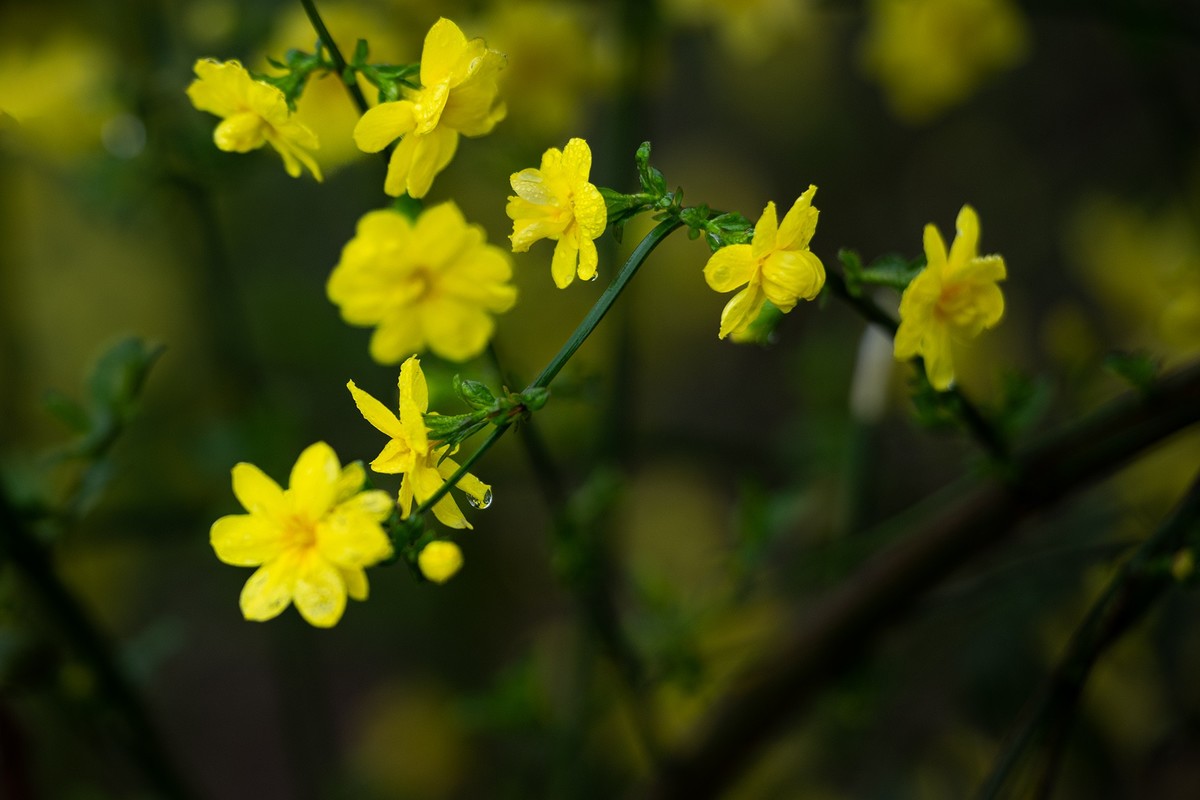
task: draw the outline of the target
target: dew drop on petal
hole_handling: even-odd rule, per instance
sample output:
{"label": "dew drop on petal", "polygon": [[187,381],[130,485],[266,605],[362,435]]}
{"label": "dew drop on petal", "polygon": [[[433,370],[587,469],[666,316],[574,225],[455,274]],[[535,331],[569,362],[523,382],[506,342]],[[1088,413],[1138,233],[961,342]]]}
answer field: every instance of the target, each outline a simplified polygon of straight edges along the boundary
{"label": "dew drop on petal", "polygon": [[485,491],[484,496],[480,499],[468,494],[466,497],[468,503],[473,507],[479,509],[486,509],[493,503],[493,494],[490,489]]}
{"label": "dew drop on petal", "polygon": [[589,282],[594,282],[598,279],[599,275],[598,271],[593,273],[590,277],[586,279]]}

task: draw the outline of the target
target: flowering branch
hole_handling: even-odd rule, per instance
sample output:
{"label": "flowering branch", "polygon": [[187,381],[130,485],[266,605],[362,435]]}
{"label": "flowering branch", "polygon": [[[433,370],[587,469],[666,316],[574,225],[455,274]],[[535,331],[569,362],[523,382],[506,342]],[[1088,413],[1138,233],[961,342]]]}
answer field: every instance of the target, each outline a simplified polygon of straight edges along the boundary
{"label": "flowering branch", "polygon": [[[645,260],[661,241],[682,224],[678,219],[668,219],[660,223],[643,238],[610,285],[596,302],[577,328],[547,365],[521,394],[525,395],[536,394],[538,389],[547,389],[556,376],[598,325]],[[431,508],[454,487],[476,461],[501,438],[513,423],[512,419],[504,419],[471,456],[445,482],[439,489],[417,507],[415,514],[420,515]]]}
{"label": "flowering branch", "polygon": [[1200,362],[1158,380],[1149,392],[1125,395],[1013,460],[1011,478],[1005,483],[990,480],[918,528],[919,532],[872,559],[815,605],[807,608],[778,646],[744,671],[740,685],[720,701],[693,741],[667,764],[655,789],[655,798],[706,798],[718,796],[748,765],[755,753],[824,688],[864,655],[872,641],[910,609],[916,600],[972,557],[1009,534],[1020,521],[1113,471],[1149,446],[1200,420]]}
{"label": "flowering branch", "polygon": [[348,69],[346,61],[320,15],[313,0],[300,0],[302,5],[313,27],[325,48],[329,51],[330,58],[337,72],[356,106],[361,114],[365,114],[370,108],[365,97]]}

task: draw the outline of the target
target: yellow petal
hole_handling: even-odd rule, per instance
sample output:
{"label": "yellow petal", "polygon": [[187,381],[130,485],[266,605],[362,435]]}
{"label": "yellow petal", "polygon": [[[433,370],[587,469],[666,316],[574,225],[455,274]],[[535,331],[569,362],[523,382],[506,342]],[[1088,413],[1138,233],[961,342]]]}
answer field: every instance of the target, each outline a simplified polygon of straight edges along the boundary
{"label": "yellow petal", "polygon": [[416,120],[413,103],[407,100],[381,103],[365,112],[356,124],[353,133],[354,141],[361,151],[372,153],[382,150],[392,142],[414,130],[416,126]]}
{"label": "yellow petal", "polygon": [[366,472],[361,462],[355,461],[344,466],[338,480],[335,497],[335,504],[342,503],[358,494],[362,490],[366,480]]}
{"label": "yellow petal", "polygon": [[381,452],[370,464],[373,471],[383,474],[401,474],[409,471],[413,468],[415,456],[404,437],[389,440]]}
{"label": "yellow petal", "polygon": [[597,188],[589,183],[585,183],[576,190],[573,201],[574,216],[579,228],[581,236],[592,241],[602,235],[607,224],[607,213],[605,201]]}
{"label": "yellow petal", "polygon": [[798,299],[811,300],[817,296],[824,284],[825,272],[821,261],[808,250],[777,250],[767,258],[762,267],[763,289],[767,299],[786,313],[793,308]]}
{"label": "yellow petal", "polygon": [[725,246],[711,255],[704,269],[705,280],[710,287],[719,292],[729,292],[749,282],[757,270],[757,259],[753,256],[751,246],[743,244]]}
{"label": "yellow petal", "polygon": [[186,93],[196,109],[225,118],[245,108],[245,85],[251,80],[248,73],[237,60],[233,60],[221,63],[211,59],[199,59],[193,67],[198,79],[189,84]]}
{"label": "yellow petal", "polygon": [[519,198],[536,205],[557,205],[560,200],[545,181],[541,169],[527,168],[510,176],[510,185]]}
{"label": "yellow petal", "polygon": [[586,141],[579,138],[571,138],[563,151],[562,165],[569,182],[577,185],[587,183],[592,165],[592,154]]}
{"label": "yellow petal", "polygon": [[[414,495],[418,501],[423,503],[437,491],[442,486],[444,482],[437,469],[431,466],[420,466],[411,474],[414,482],[413,489]],[[459,529],[472,527],[466,519],[451,496],[447,494],[433,506],[432,510],[435,516],[440,522],[448,527]]]}
{"label": "yellow petal", "polygon": [[403,429],[398,418],[378,400],[355,385],[353,381],[349,381],[346,386],[350,391],[357,407],[364,418],[380,431],[394,439],[403,437]]}
{"label": "yellow petal", "polygon": [[210,528],[210,543],[220,562],[237,566],[258,566],[278,556],[284,548],[282,528],[272,523],[266,517],[251,515],[229,515],[218,519]]}
{"label": "yellow petal", "polygon": [[[478,507],[485,507],[491,504],[492,496],[491,486],[485,484],[472,474],[468,472],[457,482],[456,486],[473,499]],[[459,466],[452,458],[444,458],[438,466],[438,472],[444,478],[448,479],[458,470]]]}
{"label": "yellow petal", "polygon": [[937,272],[943,271],[947,263],[947,256],[944,241],[936,227],[932,224],[926,224],[924,231],[924,246],[927,262],[926,270],[931,270]]}
{"label": "yellow petal", "polygon": [[427,269],[443,268],[470,245],[480,234],[467,223],[461,211],[452,200],[424,209],[415,224],[413,232],[413,248],[419,250],[421,260]]}
{"label": "yellow petal", "polygon": [[462,302],[452,297],[442,297],[426,301],[420,308],[419,312],[430,348],[436,354],[450,361],[463,362],[482,353],[491,337],[495,326],[493,319],[478,304]]}
{"label": "yellow petal", "polygon": [[428,192],[436,175],[446,167],[453,158],[457,147],[458,133],[446,128],[437,128],[426,135],[411,134],[407,139],[415,139],[411,165],[406,182],[407,191],[414,198],[423,198]]}
{"label": "yellow petal", "polygon": [[766,296],[758,285],[752,284],[732,298],[723,310],[720,323],[719,338],[723,339],[732,333],[745,331],[757,317],[766,301]]}
{"label": "yellow petal", "polygon": [[245,619],[253,621],[265,621],[278,616],[291,602],[297,574],[298,561],[293,551],[288,551],[262,566],[246,581],[240,596],[240,607]]}
{"label": "yellow petal", "polygon": [[298,458],[290,474],[288,496],[294,510],[309,520],[317,521],[333,507],[341,474],[341,467],[336,455],[330,446],[323,442],[317,442],[305,449]]}
{"label": "yellow petal", "polygon": [[565,236],[557,242],[553,255],[551,269],[554,282],[558,288],[564,289],[572,283],[576,276],[578,261],[578,247],[574,245]]}
{"label": "yellow petal", "polygon": [[427,382],[420,365],[419,357],[411,356],[402,365],[398,380],[399,397],[402,402],[406,399],[412,402],[423,415],[428,411],[429,398]]}
{"label": "yellow petal", "polygon": [[262,146],[266,140],[265,135],[266,124],[260,115],[252,111],[241,111],[228,117],[219,124],[214,131],[213,139],[218,148],[227,152],[245,153]]}
{"label": "yellow petal", "polygon": [[946,391],[952,385],[955,376],[952,359],[950,338],[944,330],[934,329],[926,333],[923,341],[922,352],[927,376],[933,388],[939,391]]}
{"label": "yellow petal", "polygon": [[975,211],[968,205],[964,205],[961,209],[956,220],[957,235],[951,247],[949,255],[949,263],[952,269],[963,267],[976,257],[980,231],[978,217]]}
{"label": "yellow petal", "polygon": [[346,604],[346,588],[341,574],[335,566],[313,552],[302,561],[295,584],[293,600],[302,617],[315,627],[330,628],[339,621],[344,612]]}
{"label": "yellow petal", "polygon": [[360,568],[339,568],[339,571],[345,584],[347,593],[350,598],[359,601],[365,601],[368,597],[369,587],[367,577],[364,570]]}
{"label": "yellow petal", "polygon": [[590,281],[596,276],[598,263],[598,252],[594,241],[585,238],[580,242],[578,272],[578,277],[583,280]]}
{"label": "yellow petal", "polygon": [[771,250],[775,249],[778,236],[777,214],[775,205],[773,201],[769,201],[755,227],[751,245],[754,258],[758,260],[766,256]]}
{"label": "yellow petal", "polygon": [[234,494],[245,509],[253,515],[261,515],[272,521],[282,521],[289,511],[282,490],[278,484],[264,473],[255,465],[243,462],[236,465],[232,470],[232,482]]}
{"label": "yellow petal", "polygon": [[810,185],[806,192],[797,199],[780,224],[776,243],[776,247],[781,250],[796,250],[807,247],[815,231],[819,214],[818,210],[810,205],[816,190],[816,186]]}
{"label": "yellow petal", "polygon": [[394,364],[425,348],[425,336],[416,314],[409,308],[404,308],[380,321],[379,326],[372,335],[369,347],[371,358],[381,364]]}
{"label": "yellow petal", "polygon": [[411,470],[404,475],[398,494],[397,505],[400,510],[402,519],[408,519],[411,513],[414,496],[413,491],[414,482]]}
{"label": "yellow petal", "polygon": [[440,18],[430,29],[425,38],[420,62],[421,66],[420,72],[421,84],[426,87],[464,77],[461,63],[468,50],[468,41],[459,27],[453,22],[445,18]]}
{"label": "yellow petal", "polygon": [[403,137],[395,147],[390,158],[384,186],[385,193],[393,197],[399,197],[407,191],[408,177],[413,165],[413,160],[418,137],[412,133]]}
{"label": "yellow petal", "polygon": [[[382,528],[372,515],[352,505],[344,505],[333,510],[316,528],[317,549],[321,557],[340,567],[365,567],[375,564],[392,554],[392,545]],[[381,492],[386,509],[385,514],[390,512],[391,500]]]}

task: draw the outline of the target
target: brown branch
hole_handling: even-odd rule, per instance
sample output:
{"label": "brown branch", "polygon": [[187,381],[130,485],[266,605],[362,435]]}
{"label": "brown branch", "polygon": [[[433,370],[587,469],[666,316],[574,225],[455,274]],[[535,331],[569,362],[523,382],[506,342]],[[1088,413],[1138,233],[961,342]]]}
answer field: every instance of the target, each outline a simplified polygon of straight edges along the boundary
{"label": "brown branch", "polygon": [[714,798],[733,783],[760,750],[821,691],[864,655],[871,644],[924,594],[974,556],[1007,536],[1022,519],[1046,508],[1089,483],[1103,477],[1152,444],[1200,420],[1200,363],[1159,380],[1148,392],[1123,397],[1037,447],[1015,457],[1007,481],[984,484],[920,526],[914,534],[863,565],[857,572],[797,617],[790,631],[781,635],[779,645],[744,672],[736,688],[720,701],[689,743],[667,762],[651,794],[657,798]]}

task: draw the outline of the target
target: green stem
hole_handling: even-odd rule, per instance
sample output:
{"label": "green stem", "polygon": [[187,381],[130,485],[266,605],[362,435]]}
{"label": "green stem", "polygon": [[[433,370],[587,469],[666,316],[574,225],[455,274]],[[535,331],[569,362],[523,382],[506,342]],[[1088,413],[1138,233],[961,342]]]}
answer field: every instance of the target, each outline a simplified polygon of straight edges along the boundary
{"label": "green stem", "polygon": [[313,0],[301,0],[302,5],[315,31],[323,44],[328,51],[339,76],[359,110],[360,114],[365,114],[370,107],[356,82],[351,82],[346,80],[347,63],[320,15]]}
{"label": "green stem", "polygon": [[[597,301],[570,337],[532,383],[524,391],[547,387],[598,325],[645,260],[658,244],[683,223],[677,219],[668,219],[660,223],[643,238],[613,281]],[[445,496],[469,470],[472,465],[498,441],[513,423],[507,421],[499,424],[496,428],[480,446],[442,485],[438,490],[418,506],[414,513],[419,515],[427,511]]]}

